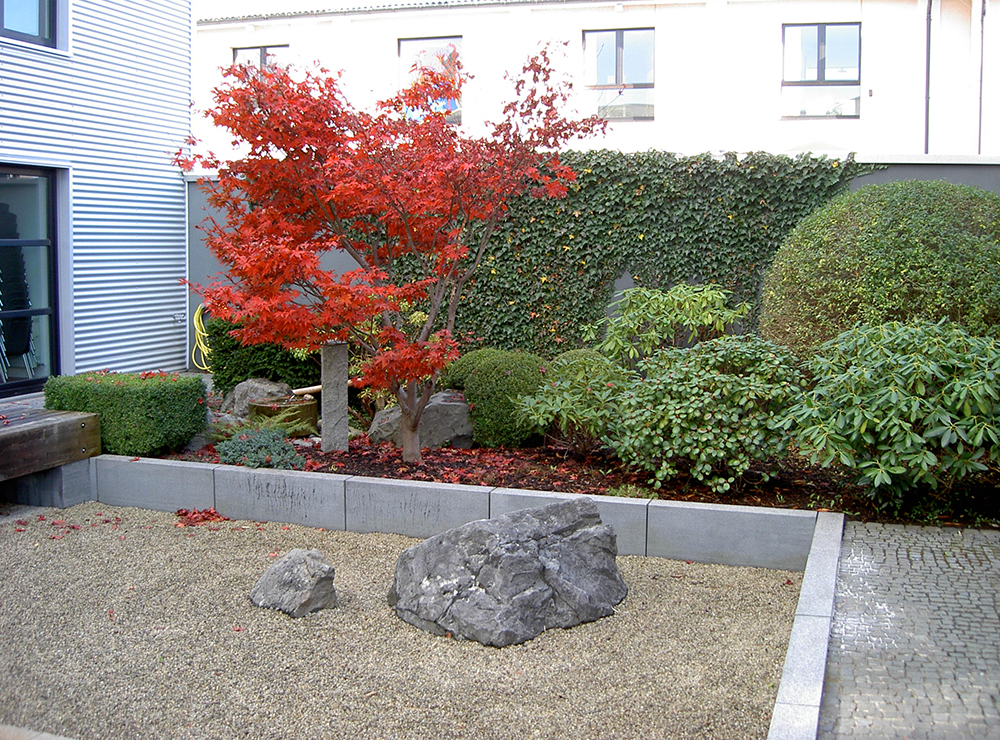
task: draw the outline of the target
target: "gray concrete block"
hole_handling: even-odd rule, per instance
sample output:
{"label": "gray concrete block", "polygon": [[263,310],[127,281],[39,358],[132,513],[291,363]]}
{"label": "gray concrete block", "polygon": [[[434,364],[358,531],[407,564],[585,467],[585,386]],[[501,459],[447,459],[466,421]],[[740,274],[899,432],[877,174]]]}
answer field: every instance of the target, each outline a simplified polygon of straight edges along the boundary
{"label": "gray concrete block", "polygon": [[777,703],[794,705],[815,706],[818,712],[822,696],[831,623],[830,619],[822,617],[796,616],[789,642],[777,696]]}
{"label": "gray concrete block", "polygon": [[218,466],[214,471],[215,491],[215,507],[220,513],[233,519],[282,522],[335,530],[344,530],[346,526],[345,513],[344,483],[349,476],[282,470],[258,469],[235,466]]}
{"label": "gray concrete block", "polygon": [[815,740],[818,732],[819,716],[819,707],[782,704],[776,704],[773,711],[767,740]]}
{"label": "gray concrete block", "polygon": [[207,509],[215,506],[213,472],[219,465],[143,458],[138,459],[112,455],[102,455],[94,458],[97,472],[97,500],[111,505],[122,506],[131,506],[163,511],[175,511],[179,509]]}
{"label": "gray concrete block", "polygon": [[796,615],[815,616],[834,618],[834,604],[844,524],[844,514],[819,511],[817,518],[813,539],[797,606]]}
{"label": "gray concrete block", "polygon": [[816,519],[815,512],[668,501],[651,501],[648,505],[647,555],[651,556],[710,563],[801,571],[805,569]]}
{"label": "gray concrete block", "polygon": [[[612,526],[615,531],[619,555],[646,555],[647,500],[623,498],[596,495],[590,497],[597,506],[603,522]],[[490,518],[521,509],[545,505],[557,500],[584,495],[580,494],[497,488],[490,493]]]}
{"label": "gray concrete block", "polygon": [[18,504],[47,507],[65,508],[96,499],[96,490],[91,462],[92,457],[45,470],[0,482],[3,497]]}
{"label": "gray concrete block", "polygon": [[488,518],[490,505],[489,498],[491,489],[486,487],[447,484],[431,482],[351,477],[345,483],[346,530],[357,532],[383,532],[425,538],[472,521]]}
{"label": "gray concrete block", "polygon": [[321,395],[322,439],[321,447],[324,452],[335,450],[347,450],[349,440],[348,421],[348,381],[349,377],[348,358],[348,348],[346,342],[329,342],[321,347],[321,381],[323,388]]}

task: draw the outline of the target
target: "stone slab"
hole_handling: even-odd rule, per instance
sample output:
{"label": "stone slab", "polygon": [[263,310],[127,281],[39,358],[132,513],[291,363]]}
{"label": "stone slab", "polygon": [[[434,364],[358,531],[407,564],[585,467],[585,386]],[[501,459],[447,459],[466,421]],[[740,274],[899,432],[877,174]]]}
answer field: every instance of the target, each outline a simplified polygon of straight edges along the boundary
{"label": "stone slab", "polygon": [[162,511],[175,511],[179,509],[207,509],[215,506],[213,474],[218,465],[111,455],[101,455],[95,459],[97,475],[97,500],[112,505],[138,507]]}
{"label": "stone slab", "polygon": [[346,529],[344,483],[349,476],[283,470],[255,469],[238,466],[219,465],[214,471],[215,505],[217,511],[229,518],[259,521],[274,521],[335,530]]}
{"label": "stone slab", "polygon": [[782,704],[776,704],[773,710],[767,740],[816,740],[818,730],[819,714],[819,707]]}
{"label": "stone slab", "polygon": [[6,499],[19,504],[44,507],[65,508],[88,501],[96,500],[96,471],[91,462],[92,457],[49,469],[0,482],[0,494]]}
{"label": "stone slab", "polygon": [[651,556],[718,564],[803,571],[806,565],[817,514],[805,511],[667,501],[652,501],[648,503],[647,555]]}
{"label": "stone slab", "polygon": [[797,615],[794,621],[778,691],[776,703],[792,705],[815,706],[818,713],[822,697],[831,622],[829,618]]}
{"label": "stone slab", "polygon": [[[597,506],[603,523],[611,525],[616,535],[619,555],[646,555],[647,500],[639,499],[619,498],[597,495],[590,497]],[[556,500],[578,497],[586,494],[536,491],[519,489],[496,488],[491,491],[490,498],[490,518],[522,509],[546,505]]]}
{"label": "stone slab", "polygon": [[490,518],[490,488],[429,482],[351,477],[345,483],[346,530],[363,533],[376,532],[394,533],[412,537],[427,538],[471,521]]}
{"label": "stone slab", "polygon": [[819,511],[797,607],[796,615],[825,617],[832,619],[834,615],[834,605],[844,523],[844,514]]}

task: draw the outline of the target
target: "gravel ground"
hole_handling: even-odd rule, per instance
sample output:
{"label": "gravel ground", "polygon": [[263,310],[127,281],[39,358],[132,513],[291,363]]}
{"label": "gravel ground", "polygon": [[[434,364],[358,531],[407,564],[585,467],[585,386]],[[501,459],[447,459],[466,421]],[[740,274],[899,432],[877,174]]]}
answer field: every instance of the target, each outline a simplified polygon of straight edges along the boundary
{"label": "gravel ground", "polygon": [[[87,503],[68,509],[8,509],[0,528],[0,722],[87,740],[109,738],[304,740],[315,738],[429,739],[590,738],[765,738],[801,581],[801,573],[704,565],[642,557],[619,557],[619,565],[631,591],[614,616],[568,630],[552,630],[523,645],[499,649],[429,635],[397,619],[385,600],[397,554],[417,541],[396,535],[362,535],[271,523],[233,522],[178,528],[173,514]],[[340,606],[298,619],[251,605],[247,593],[276,556],[296,547],[318,548],[335,567]]]}

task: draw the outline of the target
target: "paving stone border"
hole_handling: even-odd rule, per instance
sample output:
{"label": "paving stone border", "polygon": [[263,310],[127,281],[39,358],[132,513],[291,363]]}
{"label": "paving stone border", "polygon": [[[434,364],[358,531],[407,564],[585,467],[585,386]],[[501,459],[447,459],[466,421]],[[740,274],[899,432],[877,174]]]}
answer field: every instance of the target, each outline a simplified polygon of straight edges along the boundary
{"label": "paving stone border", "polygon": [[[581,495],[292,471],[279,471],[178,461],[103,455],[47,472],[7,482],[6,493],[22,504],[66,507],[86,500],[165,511],[213,508],[230,518],[281,522],[357,532],[383,532],[425,538],[468,522]],[[594,496],[603,521],[615,527],[620,554],[651,556],[729,565],[805,571],[799,601],[768,736],[769,740],[816,740],[844,522],[843,514],[821,512]]]}

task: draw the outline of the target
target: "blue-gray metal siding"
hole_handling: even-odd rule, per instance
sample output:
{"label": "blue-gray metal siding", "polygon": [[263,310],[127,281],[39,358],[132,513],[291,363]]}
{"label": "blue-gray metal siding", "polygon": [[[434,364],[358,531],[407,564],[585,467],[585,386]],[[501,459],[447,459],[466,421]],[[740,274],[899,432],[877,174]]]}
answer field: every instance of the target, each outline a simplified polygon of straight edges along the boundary
{"label": "blue-gray metal siding", "polygon": [[70,168],[70,204],[59,203],[70,223],[71,244],[59,244],[59,259],[71,259],[72,285],[60,285],[61,311],[72,311],[73,358],[63,356],[63,367],[77,372],[108,367],[115,370],[176,369],[186,367],[186,289],[178,282],[185,277],[186,253],[185,185],[171,157],[190,134],[191,0],[77,0],[71,3],[71,41],[65,54],[0,40],[0,163],[52,163]]}

